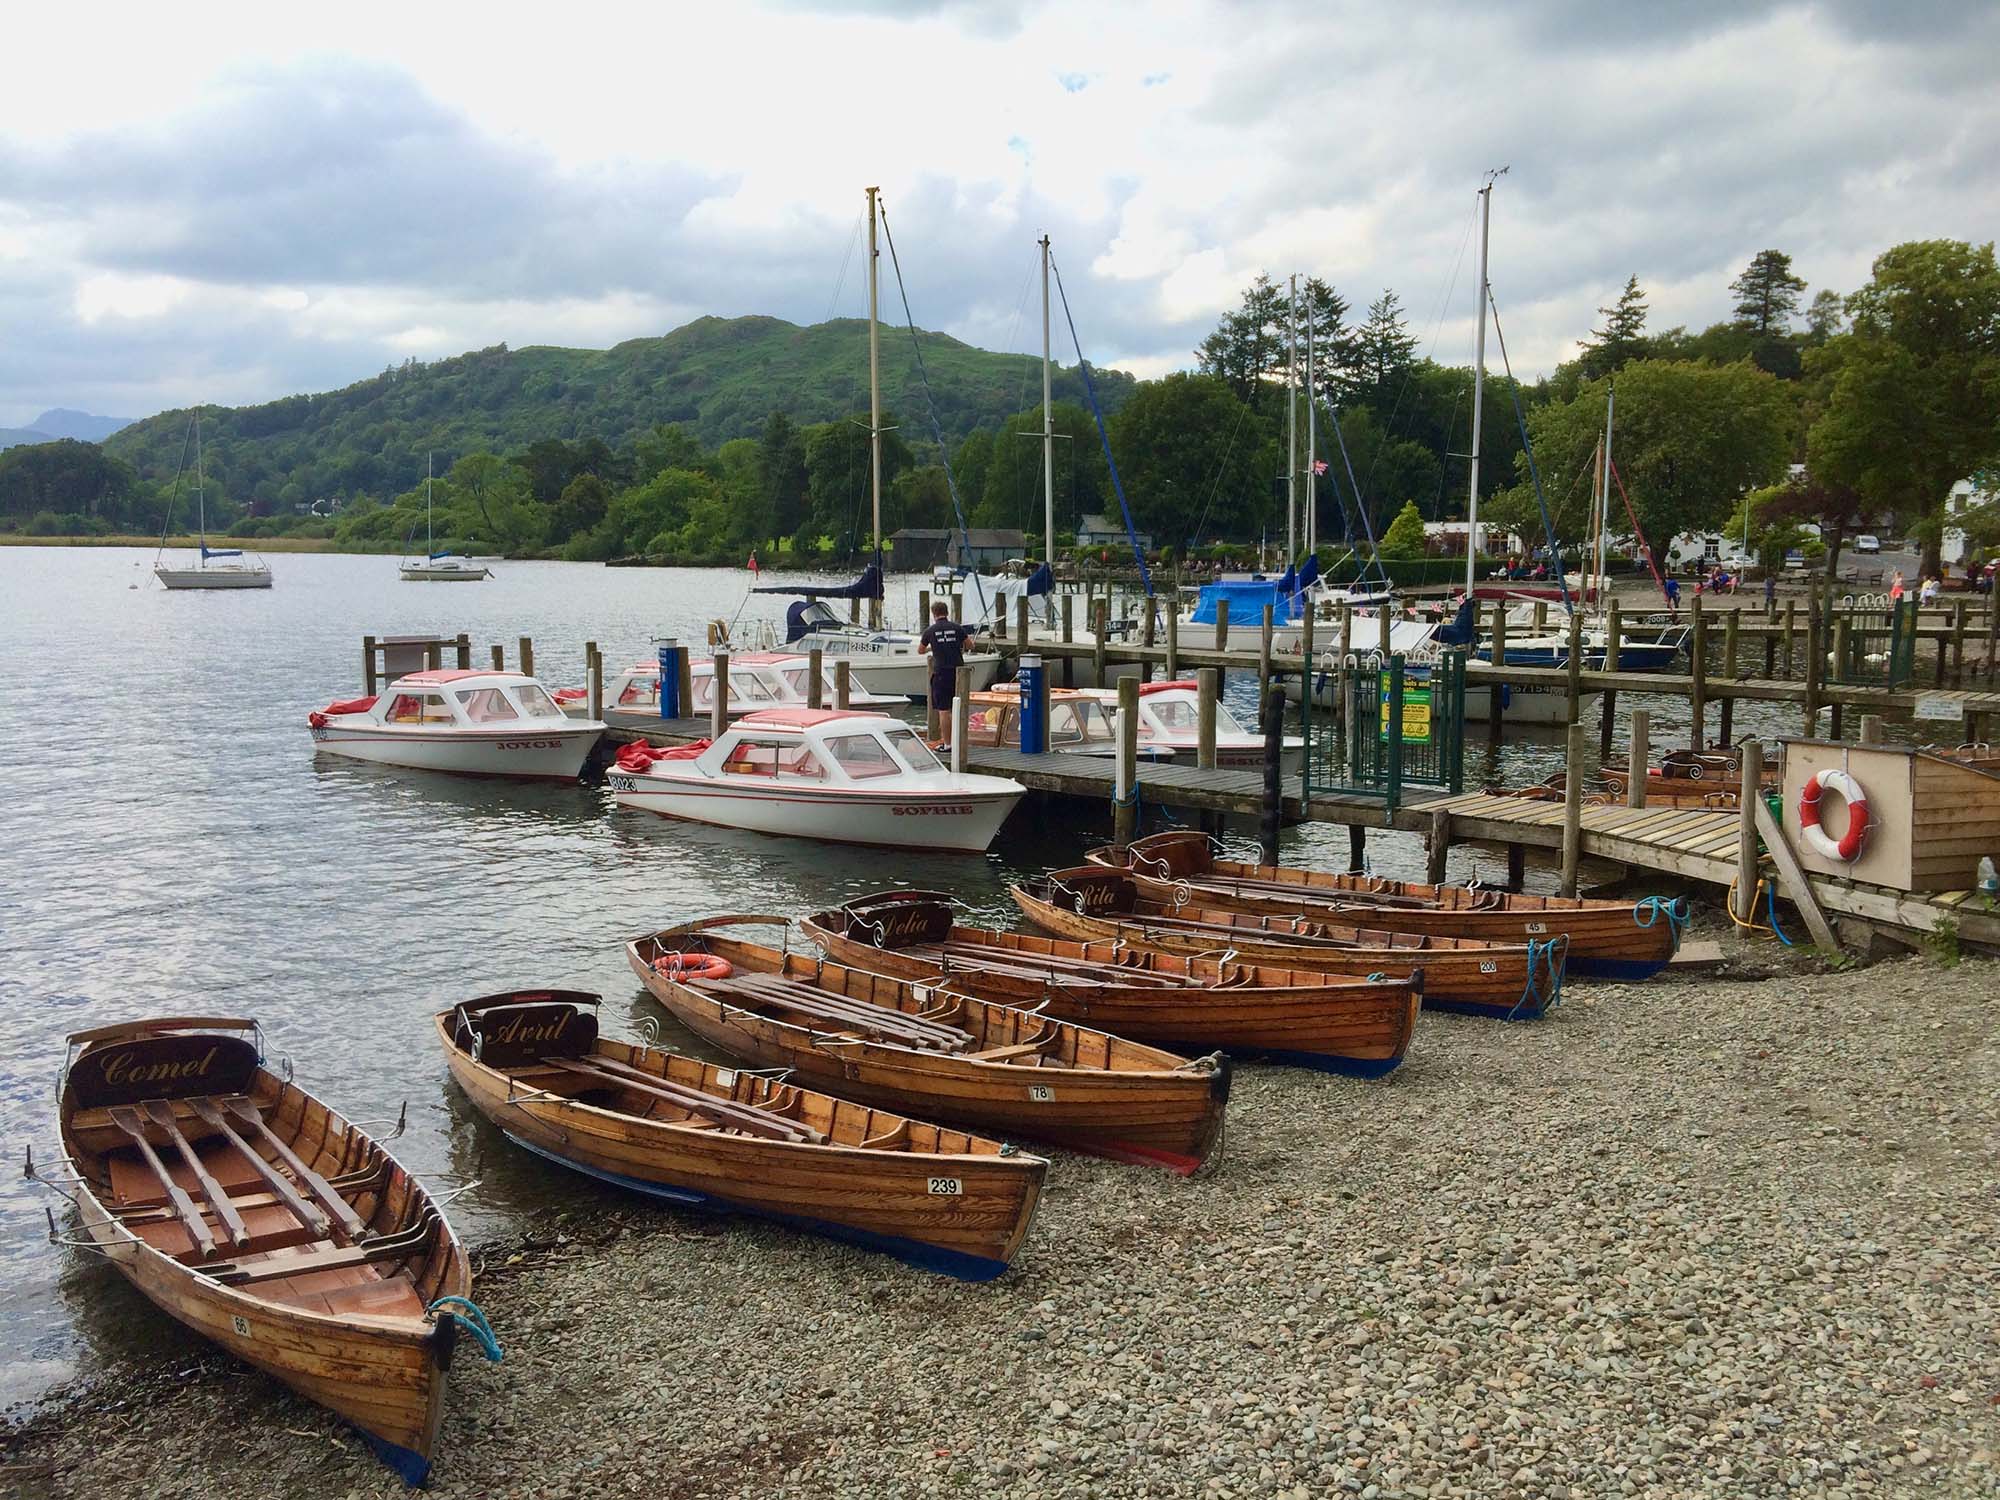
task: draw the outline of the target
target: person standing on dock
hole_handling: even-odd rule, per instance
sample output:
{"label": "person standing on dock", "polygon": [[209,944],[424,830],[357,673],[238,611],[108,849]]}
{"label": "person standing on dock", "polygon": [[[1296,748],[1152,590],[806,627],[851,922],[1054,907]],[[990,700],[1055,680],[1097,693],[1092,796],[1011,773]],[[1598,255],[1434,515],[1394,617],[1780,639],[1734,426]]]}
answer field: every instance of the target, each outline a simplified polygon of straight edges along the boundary
{"label": "person standing on dock", "polygon": [[1764,601],[1768,609],[1774,607],[1776,598],[1777,582],[1775,571],[1767,570],[1763,583]]}
{"label": "person standing on dock", "polygon": [[1672,612],[1677,614],[1680,600],[1680,587],[1677,579],[1670,575],[1663,581],[1663,591]]}
{"label": "person standing on dock", "polygon": [[951,727],[950,717],[955,687],[956,673],[963,660],[965,642],[969,633],[962,624],[951,619],[949,605],[939,602],[932,605],[933,620],[920,637],[919,652],[930,656],[929,699],[935,734],[945,743],[949,744]]}

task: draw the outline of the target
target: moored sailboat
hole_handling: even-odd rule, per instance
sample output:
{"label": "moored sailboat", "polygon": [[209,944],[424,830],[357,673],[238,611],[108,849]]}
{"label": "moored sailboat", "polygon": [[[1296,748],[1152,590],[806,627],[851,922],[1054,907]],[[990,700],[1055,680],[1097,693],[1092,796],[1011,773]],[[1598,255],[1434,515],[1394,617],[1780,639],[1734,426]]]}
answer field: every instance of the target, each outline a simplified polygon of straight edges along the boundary
{"label": "moored sailboat", "polygon": [[191,419],[197,478],[197,552],[193,566],[171,567],[162,561],[166,536],[172,524],[172,503],[170,499],[163,529],[161,553],[156,553],[154,575],[169,590],[214,590],[271,588],[274,579],[270,567],[260,560],[228,561],[246,557],[241,549],[215,549],[208,546],[205,517],[205,489],[200,428],[200,408],[196,407]]}

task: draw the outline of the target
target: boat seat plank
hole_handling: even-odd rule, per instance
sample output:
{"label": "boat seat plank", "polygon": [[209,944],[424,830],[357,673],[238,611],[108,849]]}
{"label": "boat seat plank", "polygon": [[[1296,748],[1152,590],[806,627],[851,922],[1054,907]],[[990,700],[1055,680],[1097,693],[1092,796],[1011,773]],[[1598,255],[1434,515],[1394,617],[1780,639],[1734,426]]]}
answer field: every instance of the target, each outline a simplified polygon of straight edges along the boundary
{"label": "boat seat plank", "polygon": [[290,1279],[317,1273],[358,1268],[383,1262],[406,1260],[429,1252],[435,1228],[434,1219],[413,1231],[359,1245],[334,1246],[327,1245],[300,1253],[277,1253],[255,1263],[231,1262],[201,1268],[210,1278],[227,1285],[240,1286]]}
{"label": "boat seat plank", "polygon": [[543,1059],[545,1064],[571,1074],[593,1079],[617,1088],[630,1089],[671,1103],[690,1113],[702,1115],[723,1127],[780,1140],[820,1143],[825,1138],[811,1127],[764,1109],[727,1100],[601,1056],[588,1059]]}

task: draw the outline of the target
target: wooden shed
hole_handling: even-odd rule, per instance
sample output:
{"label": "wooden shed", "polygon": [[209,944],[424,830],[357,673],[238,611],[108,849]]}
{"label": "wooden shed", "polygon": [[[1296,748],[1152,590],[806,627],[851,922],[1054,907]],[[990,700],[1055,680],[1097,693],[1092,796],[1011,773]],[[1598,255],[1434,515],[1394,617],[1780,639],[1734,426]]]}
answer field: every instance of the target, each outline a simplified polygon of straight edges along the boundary
{"label": "wooden shed", "polygon": [[[1969,890],[1977,885],[1981,856],[2000,858],[2000,773],[1928,750],[1902,746],[1790,739],[1785,745],[1783,823],[1803,867],[1812,874],[1839,876],[1910,892]],[[1802,839],[1798,814],[1800,797],[1807,780],[1826,770],[1843,770],[1857,783],[1868,804],[1867,836],[1856,858],[1850,863],[1821,854]],[[1820,825],[1831,839],[1840,840],[1849,828],[1849,810],[1838,792],[1828,788],[1822,796]]]}

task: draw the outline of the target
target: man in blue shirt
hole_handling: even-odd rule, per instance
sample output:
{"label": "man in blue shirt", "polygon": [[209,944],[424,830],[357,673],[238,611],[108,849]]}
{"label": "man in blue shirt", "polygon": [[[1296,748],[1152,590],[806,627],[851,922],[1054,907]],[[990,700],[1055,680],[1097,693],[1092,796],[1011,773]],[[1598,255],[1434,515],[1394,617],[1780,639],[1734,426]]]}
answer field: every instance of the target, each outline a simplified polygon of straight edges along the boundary
{"label": "man in blue shirt", "polygon": [[950,737],[950,713],[954,695],[957,669],[962,664],[965,644],[971,633],[965,626],[950,619],[950,611],[947,603],[939,602],[932,606],[933,620],[920,637],[919,652],[930,656],[929,699],[933,733],[948,744]]}

